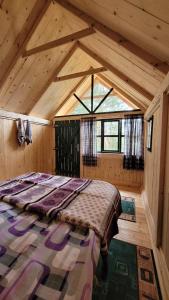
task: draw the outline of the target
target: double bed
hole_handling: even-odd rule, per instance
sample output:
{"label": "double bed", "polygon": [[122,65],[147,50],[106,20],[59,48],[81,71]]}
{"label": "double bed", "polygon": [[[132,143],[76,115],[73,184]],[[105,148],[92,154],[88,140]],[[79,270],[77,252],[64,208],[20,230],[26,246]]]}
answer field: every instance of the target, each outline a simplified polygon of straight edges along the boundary
{"label": "double bed", "polygon": [[20,176],[6,182],[0,183],[0,295],[0,299],[6,299],[10,300],[17,299],[59,299],[76,300],[83,299],[90,300],[92,296],[93,277],[100,253],[104,259],[108,253],[108,248],[111,238],[118,233],[117,221],[121,211],[121,206],[120,195],[117,189],[110,184],[102,181],[58,176],[53,176],[49,174],[32,172]]}

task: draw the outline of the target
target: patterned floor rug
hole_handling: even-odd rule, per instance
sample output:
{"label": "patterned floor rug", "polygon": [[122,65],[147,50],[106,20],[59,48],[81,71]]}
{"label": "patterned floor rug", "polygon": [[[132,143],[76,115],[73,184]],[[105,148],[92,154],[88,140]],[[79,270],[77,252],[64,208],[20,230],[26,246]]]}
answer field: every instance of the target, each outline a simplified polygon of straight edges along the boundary
{"label": "patterned floor rug", "polygon": [[158,300],[162,300],[158,282],[158,280],[154,260],[152,250],[147,248],[130,244],[119,240],[114,239],[111,241],[108,262],[108,268],[109,268],[107,276],[105,280],[101,280],[101,270],[102,262],[100,257],[99,262],[94,279],[93,300]]}
{"label": "patterned floor rug", "polygon": [[130,197],[126,197],[122,196],[122,202],[121,200],[122,206],[122,212],[119,218],[125,220],[133,222],[136,222],[135,205],[135,199]]}

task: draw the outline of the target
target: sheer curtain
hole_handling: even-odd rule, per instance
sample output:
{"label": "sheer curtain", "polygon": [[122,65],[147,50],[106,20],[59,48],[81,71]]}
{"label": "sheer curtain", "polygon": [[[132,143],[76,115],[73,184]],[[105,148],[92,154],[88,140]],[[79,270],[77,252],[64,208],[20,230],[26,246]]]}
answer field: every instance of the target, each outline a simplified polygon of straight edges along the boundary
{"label": "sheer curtain", "polygon": [[97,156],[96,137],[96,122],[94,118],[86,118],[81,121],[81,134],[82,148],[82,152],[83,164],[89,166],[96,166],[97,164]]}
{"label": "sheer curtain", "polygon": [[124,156],[123,167],[126,169],[134,169],[143,170],[144,168],[144,125],[143,116],[127,116],[125,119],[124,123],[125,133],[124,143],[125,147]]}

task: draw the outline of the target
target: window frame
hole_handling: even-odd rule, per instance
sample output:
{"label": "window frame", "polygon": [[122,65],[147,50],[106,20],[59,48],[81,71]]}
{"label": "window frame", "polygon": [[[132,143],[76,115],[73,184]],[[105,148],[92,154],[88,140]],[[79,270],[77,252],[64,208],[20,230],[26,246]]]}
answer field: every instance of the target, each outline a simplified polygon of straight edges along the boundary
{"label": "window frame", "polygon": [[[122,143],[122,138],[124,138],[124,134],[122,134],[122,123],[123,119],[102,119],[100,120],[96,120],[101,122],[101,135],[96,134],[96,138],[101,138],[101,151],[97,151],[97,153],[125,153],[121,151]],[[104,147],[104,141],[105,137],[114,137],[118,138],[118,146],[117,150],[105,150]],[[107,122],[117,122],[118,124],[118,134],[109,135],[104,133],[104,128],[105,128],[104,124]]]}

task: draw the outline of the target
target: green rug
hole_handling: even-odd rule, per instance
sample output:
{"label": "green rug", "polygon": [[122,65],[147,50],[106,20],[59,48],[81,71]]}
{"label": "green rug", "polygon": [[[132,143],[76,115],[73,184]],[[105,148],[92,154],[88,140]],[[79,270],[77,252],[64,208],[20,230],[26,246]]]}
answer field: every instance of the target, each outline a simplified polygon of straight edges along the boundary
{"label": "green rug", "polygon": [[105,280],[101,280],[101,273],[102,261],[100,256],[100,258],[95,277],[94,276],[93,300],[150,300],[162,300],[161,295],[159,287],[155,265],[152,250],[147,248],[134,245],[114,239],[113,238],[110,245],[108,261],[108,268],[109,268],[107,276]]}
{"label": "green rug", "polygon": [[135,205],[135,199],[130,197],[126,197],[122,196],[121,205],[122,203],[122,212],[119,218],[125,220],[133,222],[136,222]]}

